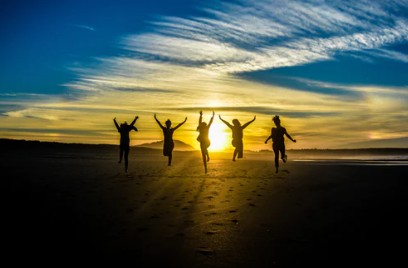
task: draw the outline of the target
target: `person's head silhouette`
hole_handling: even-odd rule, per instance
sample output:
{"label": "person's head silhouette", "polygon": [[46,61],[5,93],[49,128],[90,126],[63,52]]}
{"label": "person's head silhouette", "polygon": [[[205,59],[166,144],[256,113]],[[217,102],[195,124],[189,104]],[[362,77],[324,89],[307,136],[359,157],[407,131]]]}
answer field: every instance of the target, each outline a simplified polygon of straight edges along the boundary
{"label": "person's head silhouette", "polygon": [[241,125],[238,119],[233,119],[232,122],[234,126],[241,126]]}
{"label": "person's head silhouette", "polygon": [[168,119],[165,123],[167,128],[170,128],[171,126],[171,121]]}
{"label": "person's head silhouette", "polygon": [[200,127],[206,127],[207,125],[207,123],[205,122],[201,122],[200,125]]}
{"label": "person's head silhouette", "polygon": [[280,119],[278,115],[275,115],[272,120],[274,121],[275,125],[279,126],[280,124]]}

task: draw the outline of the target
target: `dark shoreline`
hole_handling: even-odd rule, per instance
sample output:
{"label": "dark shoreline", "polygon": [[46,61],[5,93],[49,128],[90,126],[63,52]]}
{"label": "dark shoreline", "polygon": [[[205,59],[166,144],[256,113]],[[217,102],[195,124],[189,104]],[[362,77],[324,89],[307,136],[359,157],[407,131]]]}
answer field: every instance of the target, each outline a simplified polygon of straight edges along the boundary
{"label": "dark shoreline", "polygon": [[[116,150],[118,145],[112,144],[98,144],[76,143],[49,142],[45,141],[31,140],[21,140],[0,138],[0,147],[6,149],[13,149],[22,147],[27,148],[34,148],[38,147],[49,148],[64,148],[87,149],[95,149]],[[301,153],[311,155],[317,154],[330,155],[337,154],[356,155],[361,154],[366,155],[375,154],[394,155],[392,154],[403,155],[408,155],[408,148],[355,148],[351,149],[289,149],[286,151],[293,153]],[[151,148],[141,145],[132,146],[130,147],[146,150],[160,150],[162,149]],[[255,153],[272,153],[272,150],[266,150],[254,151],[248,150],[248,152]],[[180,150],[183,151],[196,151],[194,150]]]}

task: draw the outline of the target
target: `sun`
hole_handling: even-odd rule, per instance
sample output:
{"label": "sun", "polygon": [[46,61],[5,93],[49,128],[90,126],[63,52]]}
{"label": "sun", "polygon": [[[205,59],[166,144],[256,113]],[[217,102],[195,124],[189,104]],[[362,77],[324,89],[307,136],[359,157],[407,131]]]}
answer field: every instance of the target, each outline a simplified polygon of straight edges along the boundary
{"label": "sun", "polygon": [[209,131],[209,137],[211,144],[209,149],[213,151],[219,151],[223,150],[227,148],[229,139],[228,138],[228,134],[226,126],[220,122],[215,121],[212,124]]}

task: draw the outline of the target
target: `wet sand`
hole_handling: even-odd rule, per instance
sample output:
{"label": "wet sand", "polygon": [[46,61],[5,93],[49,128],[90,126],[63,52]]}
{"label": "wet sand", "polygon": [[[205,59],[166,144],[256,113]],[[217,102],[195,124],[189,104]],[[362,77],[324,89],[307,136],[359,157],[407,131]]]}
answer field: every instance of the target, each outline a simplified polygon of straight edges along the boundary
{"label": "wet sand", "polygon": [[407,209],[408,165],[368,165],[339,162],[298,162],[289,155],[289,160],[276,175],[271,153],[246,153],[245,158],[232,163],[230,154],[210,153],[209,172],[205,175],[199,152],[174,152],[173,166],[167,168],[167,159],[157,150],[131,149],[128,176],[124,172],[123,164],[117,164],[117,147],[73,146],[37,146],[3,147],[1,166],[6,187],[6,212],[3,218],[6,250],[2,253],[17,263],[41,264],[88,263],[124,262],[141,267],[156,265],[168,267],[264,267],[345,266],[382,264],[392,266],[405,261],[405,243],[408,237],[406,213]]}

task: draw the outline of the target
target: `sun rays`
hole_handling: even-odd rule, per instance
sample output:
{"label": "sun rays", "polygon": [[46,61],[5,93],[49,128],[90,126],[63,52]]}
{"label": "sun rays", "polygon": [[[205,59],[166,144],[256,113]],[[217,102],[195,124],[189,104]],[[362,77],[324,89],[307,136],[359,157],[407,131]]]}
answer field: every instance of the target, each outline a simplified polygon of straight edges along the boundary
{"label": "sun rays", "polygon": [[223,150],[227,148],[229,144],[228,133],[226,133],[226,127],[220,122],[216,119],[214,119],[214,121],[212,125],[211,126],[209,133],[209,137],[211,142],[210,149],[212,151],[219,151]]}

